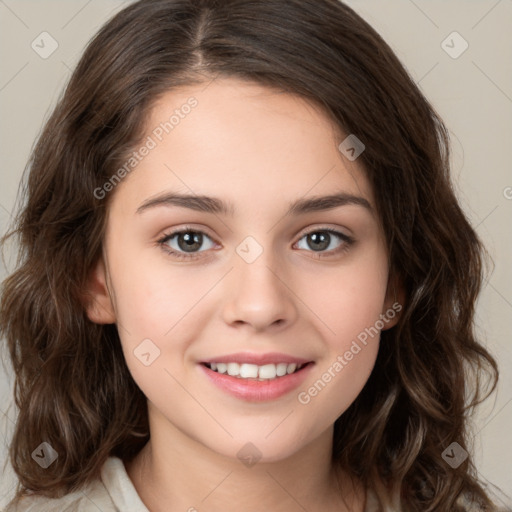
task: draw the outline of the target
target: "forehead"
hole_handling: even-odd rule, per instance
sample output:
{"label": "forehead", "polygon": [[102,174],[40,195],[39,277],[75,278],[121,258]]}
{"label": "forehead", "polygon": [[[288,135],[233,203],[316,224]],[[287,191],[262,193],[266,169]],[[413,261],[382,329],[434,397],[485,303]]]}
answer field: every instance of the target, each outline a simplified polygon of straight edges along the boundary
{"label": "forehead", "polygon": [[365,197],[373,205],[373,195],[361,165],[344,157],[337,147],[346,136],[318,106],[298,96],[250,82],[224,78],[219,80],[172,90],[161,96],[152,108],[145,127],[145,134],[139,146],[150,146],[118,188],[125,189],[133,202],[140,202],[152,195],[168,190],[223,197],[238,208],[256,207],[267,208],[276,203],[287,204],[301,196],[332,194],[340,191]]}

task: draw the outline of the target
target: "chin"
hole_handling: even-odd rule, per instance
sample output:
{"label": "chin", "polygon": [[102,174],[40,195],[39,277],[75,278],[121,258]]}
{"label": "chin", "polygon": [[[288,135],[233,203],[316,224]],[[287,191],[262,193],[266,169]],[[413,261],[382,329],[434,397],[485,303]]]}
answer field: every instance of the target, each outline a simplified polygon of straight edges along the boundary
{"label": "chin", "polygon": [[288,432],[284,428],[280,438],[276,433],[275,438],[271,439],[275,434],[271,434],[267,440],[264,433],[259,432],[252,436],[246,432],[242,435],[229,440],[226,445],[220,446],[212,446],[209,439],[210,449],[222,455],[231,459],[237,459],[243,464],[250,468],[257,463],[274,463],[282,461],[292,456],[308,443],[303,443],[298,439],[290,436]]}

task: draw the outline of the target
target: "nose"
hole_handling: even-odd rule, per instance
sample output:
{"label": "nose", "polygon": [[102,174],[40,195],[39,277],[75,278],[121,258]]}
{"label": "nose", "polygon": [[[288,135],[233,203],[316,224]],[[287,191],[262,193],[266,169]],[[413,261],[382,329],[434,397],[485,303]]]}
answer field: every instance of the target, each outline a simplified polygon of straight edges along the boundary
{"label": "nose", "polygon": [[268,329],[282,329],[290,326],[298,316],[297,305],[293,291],[293,283],[287,282],[286,273],[276,268],[276,260],[270,251],[264,251],[253,263],[248,263],[234,254],[235,267],[225,281],[225,294],[227,298],[223,308],[224,321],[231,325],[241,325],[246,324],[256,331],[260,331]]}

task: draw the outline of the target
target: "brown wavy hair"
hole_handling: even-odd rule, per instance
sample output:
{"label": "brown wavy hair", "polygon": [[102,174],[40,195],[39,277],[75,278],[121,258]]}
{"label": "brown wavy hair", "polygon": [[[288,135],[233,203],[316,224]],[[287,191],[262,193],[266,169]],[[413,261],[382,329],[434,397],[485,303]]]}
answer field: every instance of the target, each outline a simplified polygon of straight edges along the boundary
{"label": "brown wavy hair", "polygon": [[[30,492],[58,498],[97,478],[109,455],[130,461],[149,439],[146,399],[132,378],[124,360],[116,325],[94,325],[85,314],[83,291],[90,270],[100,256],[110,195],[99,200],[92,191],[103,186],[141,141],[150,110],[160,96],[178,86],[201,83],[220,77],[235,77],[301,96],[321,107],[345,133],[354,133],[367,147],[359,158],[374,190],[378,210],[388,244],[391,273],[401,281],[406,299],[398,325],[382,333],[376,366],[360,395],[335,423],[333,462],[377,491],[383,508],[397,491],[404,511],[462,511],[479,504],[481,510],[495,510],[485,486],[479,481],[471,457],[454,469],[443,460],[441,452],[453,442],[471,451],[469,413],[495,390],[498,378],[497,363],[476,337],[474,323],[475,303],[485,271],[486,252],[459,205],[449,178],[449,135],[445,125],[389,47],[376,31],[349,7],[336,0],[141,0],[126,7],[103,26],[87,47],[33,151],[20,190],[23,202],[13,227],[3,240],[15,235],[19,248],[17,269],[3,282],[0,324],[15,374],[15,402],[19,413],[8,457],[19,479],[14,500]],[[30,455],[45,440],[59,453],[58,462],[43,470]]]}

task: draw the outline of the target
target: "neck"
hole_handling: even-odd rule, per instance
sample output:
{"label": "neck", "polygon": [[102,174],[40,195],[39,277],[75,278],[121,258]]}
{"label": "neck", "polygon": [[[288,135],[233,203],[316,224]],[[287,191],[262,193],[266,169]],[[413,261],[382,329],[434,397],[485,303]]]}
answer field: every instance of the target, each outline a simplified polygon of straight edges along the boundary
{"label": "neck", "polygon": [[243,463],[239,460],[219,454],[190,438],[177,429],[170,428],[167,422],[167,429],[151,427],[151,439],[136,457],[126,465],[127,472],[143,502],[151,512],[198,511],[206,509],[211,512],[223,512],[245,510],[269,510],[283,512],[305,510],[309,512],[336,511],[364,512],[365,492],[360,485],[352,481],[345,472],[335,469],[331,463],[332,443],[332,429],[323,433],[311,443],[287,458],[272,462]]}

